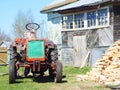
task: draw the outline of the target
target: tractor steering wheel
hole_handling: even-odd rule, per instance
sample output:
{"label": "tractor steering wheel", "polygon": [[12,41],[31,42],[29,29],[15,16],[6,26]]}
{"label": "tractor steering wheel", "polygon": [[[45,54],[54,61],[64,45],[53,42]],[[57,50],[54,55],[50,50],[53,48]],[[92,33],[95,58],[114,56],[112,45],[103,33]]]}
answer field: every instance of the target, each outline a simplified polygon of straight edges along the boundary
{"label": "tractor steering wheel", "polygon": [[37,30],[40,28],[40,25],[36,23],[29,23],[27,24],[26,25],[26,29],[28,30],[32,29]]}

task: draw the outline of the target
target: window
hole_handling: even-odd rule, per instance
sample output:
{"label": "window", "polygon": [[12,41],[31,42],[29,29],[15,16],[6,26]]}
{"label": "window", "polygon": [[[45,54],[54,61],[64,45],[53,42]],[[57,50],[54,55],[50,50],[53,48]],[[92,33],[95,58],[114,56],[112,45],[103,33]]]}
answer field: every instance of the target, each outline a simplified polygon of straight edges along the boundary
{"label": "window", "polygon": [[106,7],[98,10],[92,11],[91,11],[83,13],[75,14],[67,15],[62,17],[62,24],[63,28],[67,30],[68,28],[68,30],[71,29],[82,29],[97,28],[104,27],[108,26],[109,22],[109,17],[108,19],[109,15],[109,11],[108,13],[109,9],[110,8]]}
{"label": "window", "polygon": [[108,18],[107,13],[107,9],[100,9],[102,10],[98,10],[98,24],[99,26],[104,25],[106,25],[108,23],[107,16]]}
{"label": "window", "polygon": [[68,16],[64,16],[63,19],[63,28],[69,29],[73,29],[73,15],[66,15]]}
{"label": "window", "polygon": [[94,11],[92,12],[88,12],[87,15],[87,21],[88,27],[96,26],[96,12]]}
{"label": "window", "polygon": [[83,28],[84,26],[84,13],[80,14],[76,14],[75,17],[75,28]]}

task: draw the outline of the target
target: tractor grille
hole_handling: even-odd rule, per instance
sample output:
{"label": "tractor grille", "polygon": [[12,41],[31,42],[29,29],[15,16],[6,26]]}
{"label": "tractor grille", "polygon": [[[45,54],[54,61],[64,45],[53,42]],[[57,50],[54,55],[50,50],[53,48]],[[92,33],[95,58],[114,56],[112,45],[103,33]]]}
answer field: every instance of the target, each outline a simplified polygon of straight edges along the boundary
{"label": "tractor grille", "polygon": [[44,49],[44,41],[42,40],[31,40],[33,41],[28,41],[28,58],[43,58],[44,56],[44,52],[45,54]]}

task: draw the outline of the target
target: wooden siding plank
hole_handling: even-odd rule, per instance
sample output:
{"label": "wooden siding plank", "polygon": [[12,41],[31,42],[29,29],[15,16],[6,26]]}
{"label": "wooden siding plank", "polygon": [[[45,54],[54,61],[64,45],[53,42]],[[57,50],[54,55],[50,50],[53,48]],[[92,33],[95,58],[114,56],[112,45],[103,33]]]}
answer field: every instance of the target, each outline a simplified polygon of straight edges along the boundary
{"label": "wooden siding plank", "polygon": [[85,59],[86,55],[86,36],[85,35],[83,36],[74,36],[73,38],[74,52],[74,67],[81,67],[82,64],[84,59]]}

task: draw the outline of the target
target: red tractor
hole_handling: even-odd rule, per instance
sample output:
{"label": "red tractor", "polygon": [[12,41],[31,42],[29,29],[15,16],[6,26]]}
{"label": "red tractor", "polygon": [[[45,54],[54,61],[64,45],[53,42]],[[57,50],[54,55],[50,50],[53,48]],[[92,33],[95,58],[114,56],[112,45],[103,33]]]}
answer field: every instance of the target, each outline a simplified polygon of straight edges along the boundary
{"label": "red tractor", "polygon": [[26,76],[31,72],[33,75],[33,77],[37,75],[44,75],[44,72],[48,70],[49,72],[49,76],[51,77],[58,83],[62,81],[62,64],[58,59],[58,55],[57,46],[51,41],[50,41],[43,39],[36,38],[36,36],[35,31],[41,27],[36,23],[29,23],[26,25],[26,29],[30,32],[28,32],[24,34],[24,38],[16,38],[14,42],[10,45],[10,55],[9,72],[9,83],[14,83],[18,76],[18,69],[19,71],[20,67],[24,67],[24,76]]}

